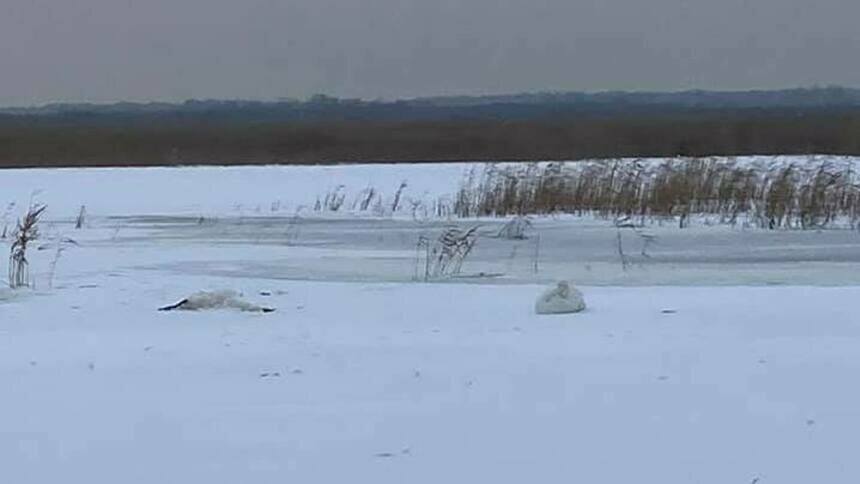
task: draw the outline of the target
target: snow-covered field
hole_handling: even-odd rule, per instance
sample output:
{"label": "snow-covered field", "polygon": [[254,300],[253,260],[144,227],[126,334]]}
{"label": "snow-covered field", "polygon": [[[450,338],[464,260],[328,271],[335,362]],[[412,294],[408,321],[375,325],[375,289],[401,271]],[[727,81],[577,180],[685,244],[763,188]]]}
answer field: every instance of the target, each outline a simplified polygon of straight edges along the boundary
{"label": "snow-covered field", "polygon": [[[388,206],[401,183],[407,182],[404,198],[420,202],[428,202],[454,194],[467,174],[474,169],[480,172],[485,165],[478,163],[407,164],[386,165],[197,167],[57,169],[34,169],[4,170],[0,179],[0,203],[16,202],[25,205],[35,192],[38,199],[50,206],[54,217],[74,217],[82,204],[94,215],[119,216],[150,214],[178,214],[200,216],[293,214],[311,209],[316,200],[342,187],[348,209],[361,198],[363,189],[374,188]],[[750,156],[720,159],[741,166],[763,168],[793,164],[801,166],[826,162],[839,166],[851,165],[860,168],[860,160],[853,157],[827,156]],[[639,159],[640,164],[655,166],[665,163],[665,158]],[[497,166],[524,165],[520,163],[501,163]],[[568,166],[579,166],[583,163],[572,163]]]}
{"label": "snow-covered field", "polygon": [[[641,237],[629,231],[622,236],[631,264],[623,270],[617,251],[617,231],[607,220],[537,219],[527,241],[495,238],[503,221],[444,221],[411,216],[317,215],[297,209],[343,185],[351,198],[370,186],[391,196],[404,179],[410,200],[430,200],[452,194],[469,164],[376,166],[0,171],[0,203],[18,202],[8,215],[16,218],[31,197],[49,204],[40,239],[30,254],[36,290],[0,290],[0,483],[328,483],[332,482],[761,483],[856,482],[860,477],[860,465],[853,453],[860,426],[860,394],[850,385],[860,368],[860,322],[855,303],[860,297],[860,234],[847,230],[777,231],[698,225],[684,230],[656,225],[647,229],[656,239],[642,256]],[[434,237],[449,223],[481,226],[481,236],[460,277],[441,283],[415,282],[418,236]],[[156,311],[200,289],[235,289],[252,302],[277,308],[276,313]],[[590,309],[575,316],[536,316],[532,305],[547,283],[567,277],[581,288]],[[82,204],[90,214],[85,228],[76,231],[72,224]],[[58,253],[58,239],[75,239]]]}

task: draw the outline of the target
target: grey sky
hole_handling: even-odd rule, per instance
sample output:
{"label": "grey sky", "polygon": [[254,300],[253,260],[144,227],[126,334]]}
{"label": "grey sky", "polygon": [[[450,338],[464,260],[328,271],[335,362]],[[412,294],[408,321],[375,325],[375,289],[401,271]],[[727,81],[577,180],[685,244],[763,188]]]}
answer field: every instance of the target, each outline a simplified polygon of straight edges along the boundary
{"label": "grey sky", "polygon": [[303,97],[316,93],[367,98],[553,90],[643,90],[772,88],[832,84],[860,87],[860,29],[856,27],[860,4],[855,0],[193,0],[0,0],[0,105],[24,105],[57,101],[174,100],[193,98],[274,99],[280,97]]}

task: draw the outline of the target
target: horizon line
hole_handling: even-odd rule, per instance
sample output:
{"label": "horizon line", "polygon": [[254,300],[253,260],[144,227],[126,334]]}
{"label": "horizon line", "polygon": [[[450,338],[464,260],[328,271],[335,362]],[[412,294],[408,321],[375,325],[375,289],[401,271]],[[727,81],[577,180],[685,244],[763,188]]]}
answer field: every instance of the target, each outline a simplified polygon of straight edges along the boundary
{"label": "horizon line", "polygon": [[509,98],[525,96],[581,95],[585,96],[616,95],[669,95],[692,94],[719,94],[726,95],[760,93],[782,93],[802,91],[851,91],[860,93],[860,87],[850,87],[837,84],[819,85],[773,88],[730,89],[704,89],[700,88],[657,90],[552,90],[514,91],[499,93],[475,94],[447,94],[386,98],[380,97],[370,98],[343,96],[336,96],[324,93],[318,93],[303,97],[281,97],[260,99],[236,97],[232,98],[189,98],[173,100],[163,99],[124,99],[108,101],[77,101],[73,100],[55,101],[25,105],[0,105],[0,112],[23,111],[34,111],[62,107],[109,107],[122,105],[145,106],[180,106],[192,103],[218,103],[277,104],[292,103],[305,104],[324,100],[343,101],[368,104],[385,104],[462,99],[478,100],[496,98]]}

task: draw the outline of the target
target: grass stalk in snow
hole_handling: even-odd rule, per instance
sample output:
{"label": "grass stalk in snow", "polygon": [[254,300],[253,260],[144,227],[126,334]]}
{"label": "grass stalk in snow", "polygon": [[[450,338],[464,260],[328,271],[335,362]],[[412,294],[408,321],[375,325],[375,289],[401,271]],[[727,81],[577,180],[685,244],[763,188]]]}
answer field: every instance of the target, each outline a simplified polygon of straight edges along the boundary
{"label": "grass stalk in snow", "polygon": [[628,217],[637,219],[640,225],[650,219],[674,219],[680,228],[688,227],[692,215],[717,215],[722,223],[736,224],[742,215],[762,228],[821,228],[832,224],[837,220],[847,220],[853,229],[857,227],[860,210],[860,180],[850,163],[839,165],[810,157],[807,163],[775,164],[768,166],[741,165],[730,159],[706,158],[669,159],[660,163],[631,160],[539,164],[487,165],[479,176],[475,169],[466,175],[457,194],[454,209],[457,216],[464,217],[566,213],[579,215],[588,214],[609,218]]}
{"label": "grass stalk in snow", "polygon": [[82,205],[80,208],[79,213],[76,219],[75,228],[78,229],[82,229],[86,222],[86,206]]}
{"label": "grass stalk in snow", "polygon": [[29,209],[23,220],[19,220],[14,236],[14,240],[10,251],[8,281],[11,288],[29,287],[31,283],[29,269],[29,262],[27,259],[27,252],[29,244],[38,237],[38,226],[39,220],[47,207],[45,205],[33,204]]}
{"label": "grass stalk in snow", "polygon": [[434,280],[459,275],[463,264],[473,250],[478,238],[478,225],[466,230],[455,227],[447,229],[434,241],[425,236],[420,236],[416,246],[415,279],[418,280],[418,268],[421,264],[422,251],[423,255],[424,281]]}
{"label": "grass stalk in snow", "polygon": [[399,207],[403,192],[408,186],[406,181],[404,180],[399,186],[395,193],[391,208],[391,212],[396,213]]}

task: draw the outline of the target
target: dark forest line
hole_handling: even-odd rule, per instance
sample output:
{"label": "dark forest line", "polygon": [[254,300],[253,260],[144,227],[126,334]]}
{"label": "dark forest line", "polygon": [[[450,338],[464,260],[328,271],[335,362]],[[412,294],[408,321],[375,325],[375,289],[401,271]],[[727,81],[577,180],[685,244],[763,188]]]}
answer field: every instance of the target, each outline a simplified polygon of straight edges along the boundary
{"label": "dark forest line", "polygon": [[817,112],[787,110],[642,114],[580,119],[575,117],[513,120],[485,119],[398,121],[343,120],[303,122],[256,121],[209,118],[151,120],[145,119],[104,119],[82,124],[17,118],[12,122],[0,120],[0,167],[123,166],[350,163],[355,162],[401,162],[553,160],[657,156],[696,156],[766,154],[827,154],[860,155],[860,109]]}

